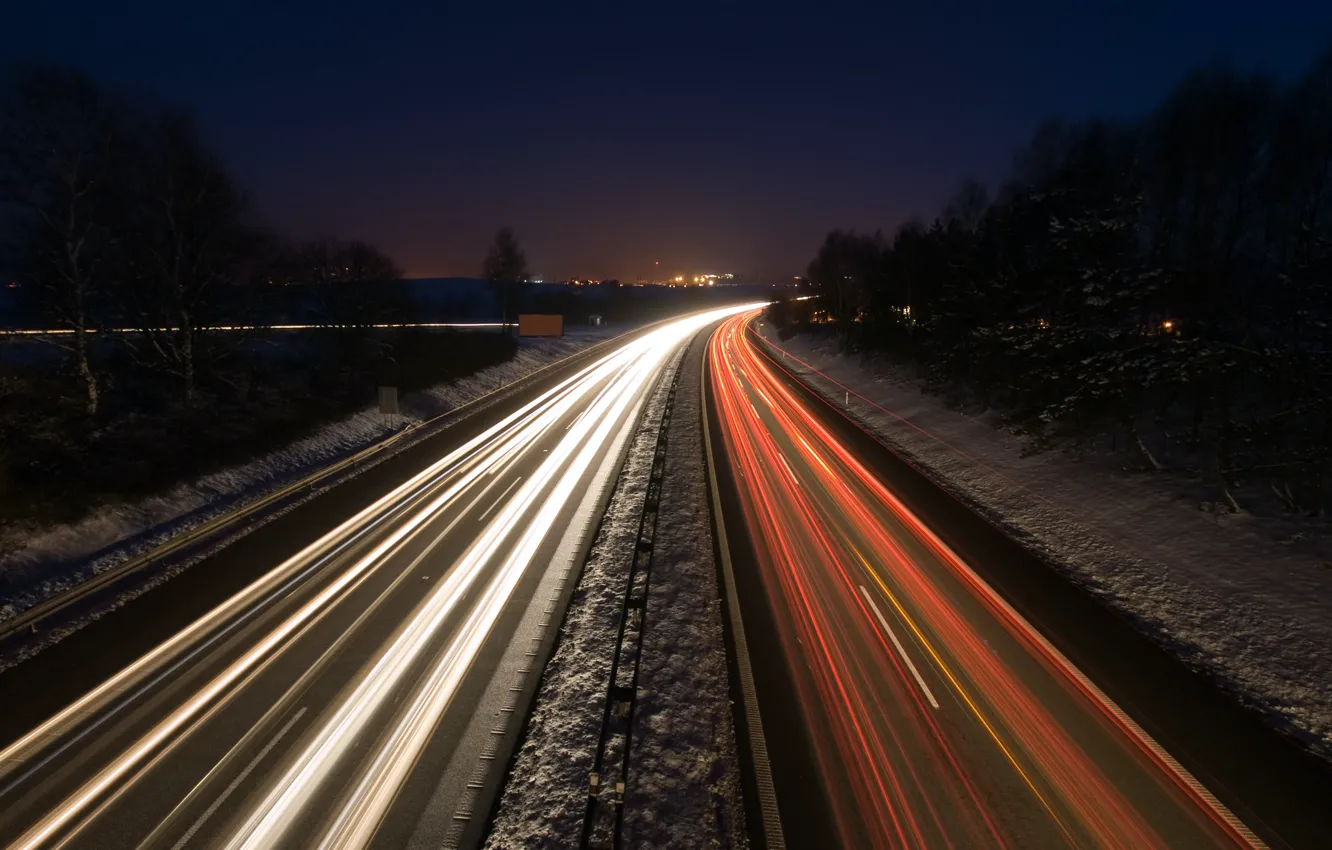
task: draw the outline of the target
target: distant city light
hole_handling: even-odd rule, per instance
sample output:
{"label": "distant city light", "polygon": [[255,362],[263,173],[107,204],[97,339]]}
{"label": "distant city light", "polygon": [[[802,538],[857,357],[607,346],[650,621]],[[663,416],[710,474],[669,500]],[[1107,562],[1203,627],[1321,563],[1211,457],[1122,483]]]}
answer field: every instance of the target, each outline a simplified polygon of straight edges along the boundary
{"label": "distant city light", "polygon": [[675,274],[649,281],[645,283],[657,285],[674,286],[678,285],[683,287],[696,286],[712,286],[725,285],[729,282],[735,280],[737,276],[733,273],[702,273],[697,272],[688,274]]}

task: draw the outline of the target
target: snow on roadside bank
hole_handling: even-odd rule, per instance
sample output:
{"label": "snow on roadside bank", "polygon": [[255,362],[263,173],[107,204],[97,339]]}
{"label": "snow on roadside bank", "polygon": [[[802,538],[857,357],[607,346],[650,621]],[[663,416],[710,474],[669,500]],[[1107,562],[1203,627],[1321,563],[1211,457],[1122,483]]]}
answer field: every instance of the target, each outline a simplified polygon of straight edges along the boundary
{"label": "snow on roadside bank", "polygon": [[431,418],[518,380],[544,366],[627,330],[624,326],[580,329],[561,339],[522,339],[514,358],[465,377],[402,398],[403,417],[396,423],[388,422],[371,407],[327,425],[307,437],[250,462],[178,485],[165,492],[131,503],[101,507],[80,520],[7,541],[13,550],[0,559],[0,622],[221,513],[277,489],[320,468],[363,449],[407,424]]}
{"label": "snow on roadside bank", "polygon": [[1227,683],[1245,700],[1304,734],[1326,756],[1332,754],[1332,572],[1319,558],[1281,545],[1249,518],[1221,518],[1197,509],[1155,479],[1121,474],[1053,452],[1023,458],[1019,440],[990,422],[952,410],[892,364],[839,355],[832,339],[802,335],[776,344],[791,354],[784,365],[840,407],[851,390],[849,412],[932,477],[1009,529],[1014,535],[1125,612],[1184,657]]}
{"label": "snow on roadside bank", "polygon": [[[640,848],[745,847],[743,812],[707,497],[704,482],[698,402],[701,345],[694,344],[683,359],[671,429],[648,602],[647,622],[625,812],[625,846]],[[627,575],[669,377],[666,377],[646,409],[543,678],[523,742],[486,843],[488,850],[573,847],[578,844]]]}

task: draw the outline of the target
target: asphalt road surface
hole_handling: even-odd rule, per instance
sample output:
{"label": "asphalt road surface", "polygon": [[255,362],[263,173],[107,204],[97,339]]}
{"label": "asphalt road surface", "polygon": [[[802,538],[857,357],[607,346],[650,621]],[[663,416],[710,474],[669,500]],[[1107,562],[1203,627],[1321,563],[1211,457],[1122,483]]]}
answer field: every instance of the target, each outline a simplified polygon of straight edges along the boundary
{"label": "asphalt road surface", "polygon": [[[206,610],[70,704],[29,726],[0,752],[0,844],[14,847],[274,847],[454,846],[476,841],[531,689],[543,641],[560,620],[562,601],[615,475],[642,403],[674,353],[694,334],[728,311],[712,311],[660,325],[556,382],[545,382],[468,440],[428,462],[281,561],[250,565],[258,577]],[[0,698],[7,707],[42,700],[43,655],[0,679]],[[93,626],[104,642],[117,637]]]}
{"label": "asphalt road surface", "polygon": [[[847,847],[1012,847],[1202,848],[1262,846],[1254,833],[1042,635],[883,483],[824,421],[828,411],[812,407],[759,351],[744,327],[750,316],[737,316],[725,322],[710,344],[710,380],[721,436],[740,510],[741,539],[748,539],[770,626],[764,646],[783,662],[800,731],[809,743],[797,791],[788,777],[785,796],[821,797],[827,836]],[[769,703],[764,718],[780,713]]]}

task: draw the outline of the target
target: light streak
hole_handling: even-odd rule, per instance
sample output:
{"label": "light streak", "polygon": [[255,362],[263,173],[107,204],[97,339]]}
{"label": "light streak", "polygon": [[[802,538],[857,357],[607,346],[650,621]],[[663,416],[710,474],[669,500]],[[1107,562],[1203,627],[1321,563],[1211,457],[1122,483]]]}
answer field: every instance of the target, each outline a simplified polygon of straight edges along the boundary
{"label": "light streak", "polygon": [[32,761],[39,750],[51,742],[67,738],[80,723],[98,717],[116,698],[131,694],[133,690],[235,618],[273,598],[276,593],[286,590],[289,582],[322,559],[343,550],[373,528],[427,498],[445,479],[469,468],[485,471],[494,465],[496,451],[503,455],[512,440],[525,436],[526,424],[550,405],[564,399],[572,389],[589,380],[597,366],[592,365],[538,397],[416,475],[227,600],[0,752],[0,779]]}
{"label": "light streak", "polygon": [[[318,800],[327,809],[332,798],[323,793],[336,767],[350,783],[323,839],[328,847],[366,846],[514,590],[572,496],[588,487],[587,472],[614,432],[635,412],[669,356],[697,330],[743,307],[691,315],[662,326],[614,350],[526,404],[338,526],[1,752],[0,779],[9,778],[9,790],[155,686],[157,682],[210,648],[218,635],[316,575],[318,587],[277,624],[257,635],[216,675],[166,708],[161,718],[40,816],[11,846],[33,849],[66,842],[94,821],[101,809],[197,729],[202,718],[224,708],[257,671],[346,599],[348,592],[374,570],[400,568],[398,554],[439,515],[447,515],[469,491],[531,452],[541,436],[559,433],[559,441],[502,504],[471,545],[369,665],[300,745],[300,750],[230,838],[232,846],[265,846],[288,831],[296,812]],[[410,692],[369,756],[348,746],[355,737],[374,729],[406,686]],[[424,675],[412,677],[423,659],[433,659]],[[463,622],[451,631],[445,627],[459,612]],[[581,410],[566,431],[563,423]]]}
{"label": "light streak", "polygon": [[[370,837],[459,683],[536,549],[624,408],[643,389],[644,366],[656,367],[651,349],[646,349],[620,379],[593,404],[594,412],[568,433],[535,474],[495,518],[369,672],[227,846],[231,848],[272,846],[284,834],[305,807],[316,801],[332,764],[347,750],[347,744],[363,732],[440,628],[448,615],[508,538],[513,525],[536,503],[540,509],[491,583],[440,663],[436,665],[384,745],[319,847],[362,846]],[[555,491],[538,503],[542,490],[559,474]],[[587,439],[595,422],[595,439]],[[662,347],[660,357],[674,347]]]}
{"label": "light streak", "polygon": [[[709,375],[722,437],[759,574],[778,627],[774,640],[784,655],[839,835],[846,846],[1085,846],[1133,848],[1262,846],[1256,837],[1003,600],[830,431],[754,346],[749,315],[727,320],[709,343]],[[889,624],[885,610],[906,625],[901,641]],[[927,685],[927,670],[936,671],[944,687],[937,693]],[[889,607],[882,610],[869,588],[876,588]],[[950,696],[961,711],[946,711]]]}
{"label": "light streak", "polygon": [[[389,329],[421,328],[430,329],[473,329],[506,327],[503,322],[435,322],[431,323],[375,323],[362,325],[312,324],[273,324],[204,326],[196,329],[201,332],[217,332],[313,330],[356,328]],[[92,335],[101,334],[123,335],[149,332],[158,333],[176,333],[180,331],[179,327],[168,326],[152,328],[94,328],[84,329],[83,333]],[[79,333],[75,328],[21,329],[0,329],[0,336],[64,336]]]}

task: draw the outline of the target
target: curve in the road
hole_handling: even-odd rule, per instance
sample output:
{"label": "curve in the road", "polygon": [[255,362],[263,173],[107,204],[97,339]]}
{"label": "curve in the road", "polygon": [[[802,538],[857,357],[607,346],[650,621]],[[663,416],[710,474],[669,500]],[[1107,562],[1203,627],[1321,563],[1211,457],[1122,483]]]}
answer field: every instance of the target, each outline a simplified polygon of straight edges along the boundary
{"label": "curve in the road", "polygon": [[549,572],[566,565],[585,532],[643,400],[669,357],[696,332],[731,310],[685,316],[632,340],[548,389],[364,508],[0,751],[0,840],[17,847],[221,844],[232,847],[360,847],[382,842],[405,843],[428,806],[439,805],[436,782],[452,762],[474,763],[496,722],[482,712],[488,687],[517,648],[527,649]]}
{"label": "curve in the road", "polygon": [[775,371],[746,335],[744,315],[727,321],[713,338],[710,354],[712,392],[740,515],[748,530],[757,591],[766,599],[774,650],[782,655],[812,765],[837,838],[846,846],[1171,847],[1263,846],[1254,834],[1042,636],[908,508]]}

